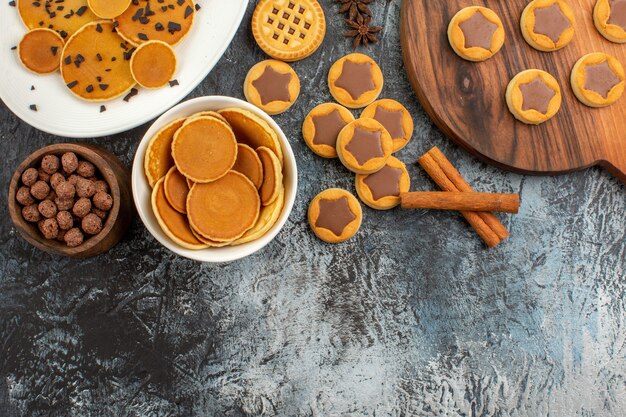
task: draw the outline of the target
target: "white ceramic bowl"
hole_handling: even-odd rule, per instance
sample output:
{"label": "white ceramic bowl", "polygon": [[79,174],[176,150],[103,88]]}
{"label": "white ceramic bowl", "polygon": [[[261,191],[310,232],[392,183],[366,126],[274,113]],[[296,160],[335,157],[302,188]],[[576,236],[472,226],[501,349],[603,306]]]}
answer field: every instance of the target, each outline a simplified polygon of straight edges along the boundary
{"label": "white ceramic bowl", "polygon": [[[261,110],[246,102],[235,98],[220,96],[207,96],[193,99],[182,103],[174,107],[156,120],[145,134],[138,147],[134,160],[132,172],[132,186],[134,199],[139,215],[147,229],[161,244],[180,256],[199,261],[215,263],[229,262],[243,258],[260,250],[273,240],[285,224],[293,208],[297,190],[297,168],[295,158],[291,147],[284,133],[271,117]],[[144,173],[144,160],[146,149],[150,139],[157,131],[170,122],[177,118],[189,116],[198,112],[212,110],[214,111],[231,107],[238,107],[251,111],[266,121],[277,132],[284,156],[284,170],[285,202],[281,215],[270,231],[258,240],[234,247],[212,248],[197,251],[186,249],[176,244],[163,232],[154,215],[151,204],[151,190]]]}

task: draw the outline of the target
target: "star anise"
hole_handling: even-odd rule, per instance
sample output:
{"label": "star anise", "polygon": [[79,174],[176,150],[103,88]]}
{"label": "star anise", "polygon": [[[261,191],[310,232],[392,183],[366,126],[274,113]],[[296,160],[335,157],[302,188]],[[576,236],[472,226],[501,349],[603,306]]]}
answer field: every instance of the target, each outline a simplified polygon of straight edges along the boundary
{"label": "star anise", "polygon": [[371,20],[372,20],[371,16],[364,17],[358,14],[355,21],[347,19],[345,20],[348,26],[352,28],[345,33],[345,37],[354,37],[353,46],[355,50],[360,45],[366,46],[370,43],[374,43],[378,41],[376,33],[380,32],[383,28],[379,26],[370,26]]}
{"label": "star anise", "polygon": [[339,11],[341,13],[348,13],[348,19],[352,21],[356,20],[357,15],[368,16],[372,16],[372,14],[368,6],[368,5],[375,0],[336,0],[342,4]]}

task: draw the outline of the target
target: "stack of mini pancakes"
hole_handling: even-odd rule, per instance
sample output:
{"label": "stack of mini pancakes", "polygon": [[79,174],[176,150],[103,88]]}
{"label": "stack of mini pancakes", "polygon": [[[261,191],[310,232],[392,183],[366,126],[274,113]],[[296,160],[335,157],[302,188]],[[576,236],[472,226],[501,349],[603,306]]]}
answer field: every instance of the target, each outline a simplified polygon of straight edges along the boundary
{"label": "stack of mini pancakes", "polygon": [[126,94],[137,84],[145,88],[161,88],[171,81],[176,70],[177,59],[172,47],[181,41],[189,32],[193,24],[195,13],[198,8],[192,0],[18,0],[17,6],[20,17],[29,30],[18,45],[18,55],[25,68],[37,74],[53,73],[60,69],[64,81],[70,91],[79,98],[90,101],[106,101]]}
{"label": "stack of mini pancakes", "polygon": [[252,112],[239,108],[228,108],[217,112],[207,111],[170,122],[152,137],[147,148],[144,161],[145,174],[152,189],[152,207],[159,224],[166,235],[183,248],[195,250],[244,244],[259,239],[269,231],[279,218],[284,201],[283,166],[283,152],[276,132],[262,119]]}

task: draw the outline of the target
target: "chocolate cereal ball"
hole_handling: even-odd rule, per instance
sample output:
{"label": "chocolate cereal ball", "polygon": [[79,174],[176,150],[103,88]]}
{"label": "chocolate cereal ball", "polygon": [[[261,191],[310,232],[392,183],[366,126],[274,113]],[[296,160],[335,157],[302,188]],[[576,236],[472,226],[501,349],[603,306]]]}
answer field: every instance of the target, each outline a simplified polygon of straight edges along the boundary
{"label": "chocolate cereal ball", "polygon": [[75,248],[76,246],[80,246],[83,242],[84,237],[83,234],[78,227],[74,227],[65,233],[65,242],[69,248]]}
{"label": "chocolate cereal ball", "polygon": [[23,173],[21,177],[22,182],[25,186],[29,187],[33,185],[38,179],[38,171],[34,168],[27,168]]}
{"label": "chocolate cereal ball", "polygon": [[59,184],[63,182],[65,182],[65,178],[61,173],[57,172],[53,174],[52,174],[50,178],[50,184],[53,189],[56,189]]}
{"label": "chocolate cereal ball", "polygon": [[50,191],[50,189],[49,185],[45,182],[40,180],[35,183],[31,186],[30,192],[32,196],[39,200],[41,200],[45,199],[48,195]]}
{"label": "chocolate cereal ball", "polygon": [[22,208],[22,215],[25,220],[32,223],[37,222],[41,219],[41,215],[38,209],[38,205],[36,204],[31,204],[33,205],[26,206]]}
{"label": "chocolate cereal ball", "polygon": [[109,194],[102,192],[98,192],[94,195],[93,199],[93,203],[96,208],[106,211],[108,211],[112,208],[113,204],[113,200],[111,196]]}
{"label": "chocolate cereal ball", "polygon": [[59,211],[56,216],[57,222],[61,230],[68,230],[72,228],[73,226],[73,217],[71,213],[67,211]]}
{"label": "chocolate cereal ball", "polygon": [[95,187],[97,192],[101,192],[108,193],[109,191],[109,187],[107,182],[103,180],[96,180],[95,183]]}
{"label": "chocolate cereal ball", "polygon": [[74,185],[73,185],[68,181],[63,181],[63,182],[59,184],[56,188],[56,192],[59,198],[66,199],[73,199],[76,193],[76,190]]}
{"label": "chocolate cereal ball", "polygon": [[76,192],[79,197],[92,198],[96,192],[95,185],[94,181],[82,178],[78,178],[76,186]]}
{"label": "chocolate cereal ball", "polygon": [[71,152],[66,152],[68,153],[63,154],[61,158],[61,163],[63,167],[64,172],[68,174],[72,174],[78,167],[78,163],[79,165],[78,159],[75,153]]}
{"label": "chocolate cereal ball", "polygon": [[43,235],[47,239],[54,239],[58,236],[59,230],[59,226],[55,218],[50,218],[41,221],[38,223],[39,229]]}
{"label": "chocolate cereal ball", "polygon": [[83,217],[81,224],[82,230],[86,233],[92,235],[96,235],[102,231],[102,219],[95,214],[91,213]]}
{"label": "chocolate cereal ball", "polygon": [[46,199],[39,203],[38,208],[39,212],[41,213],[43,217],[47,218],[47,219],[55,217],[57,213],[57,207],[53,201]]}
{"label": "chocolate cereal ball", "polygon": [[30,191],[29,187],[23,186],[17,190],[16,195],[16,199],[18,203],[24,206],[30,205],[34,203],[35,201],[30,193]]}
{"label": "chocolate cereal ball", "polygon": [[59,230],[58,234],[57,235],[56,240],[60,242],[64,242],[65,235],[67,231],[65,230]]}
{"label": "chocolate cereal ball", "polygon": [[46,173],[42,168],[39,168],[38,171],[38,178],[40,181],[49,182],[50,180],[50,174]]}
{"label": "chocolate cereal ball", "polygon": [[58,197],[55,191],[53,190],[51,190],[48,194],[45,199],[47,199],[53,201]]}
{"label": "chocolate cereal ball", "polygon": [[74,207],[75,202],[73,198],[56,198],[54,201],[59,211],[65,211],[70,210]]}
{"label": "chocolate cereal ball", "polygon": [[68,247],[73,248],[71,247],[76,247],[82,244],[84,239],[84,235],[79,228],[72,228],[65,233],[64,240]]}
{"label": "chocolate cereal ball", "polygon": [[84,178],[88,178],[94,176],[95,174],[95,166],[91,163],[87,161],[80,161],[76,170],[76,173]]}
{"label": "chocolate cereal ball", "polygon": [[91,213],[95,214],[96,215],[103,220],[105,220],[106,219],[108,215],[108,211],[107,211],[92,207]]}
{"label": "chocolate cereal ball", "polygon": [[90,199],[84,197],[77,200],[72,209],[72,213],[77,217],[82,219],[84,217],[88,214],[90,213],[92,204]]}
{"label": "chocolate cereal ball", "polygon": [[67,179],[67,183],[68,182],[73,185],[76,186],[76,185],[78,181],[81,177],[75,174],[71,174]]}
{"label": "chocolate cereal ball", "polygon": [[60,165],[60,161],[58,157],[54,155],[47,155],[45,156],[44,156],[41,162],[41,167],[43,171],[50,175],[54,174],[55,173],[59,170]]}

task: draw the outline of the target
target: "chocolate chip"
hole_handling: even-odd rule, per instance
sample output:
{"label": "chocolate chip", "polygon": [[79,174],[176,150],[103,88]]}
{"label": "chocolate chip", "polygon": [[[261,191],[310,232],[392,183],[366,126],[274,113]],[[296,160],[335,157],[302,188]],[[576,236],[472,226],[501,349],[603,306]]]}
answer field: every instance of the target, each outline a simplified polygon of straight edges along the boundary
{"label": "chocolate chip", "polygon": [[178,80],[175,79],[170,81],[169,82],[170,87],[178,86],[179,84]]}
{"label": "chocolate chip", "polygon": [[30,110],[37,112],[38,110],[37,106],[34,104],[32,104],[29,106]]}

